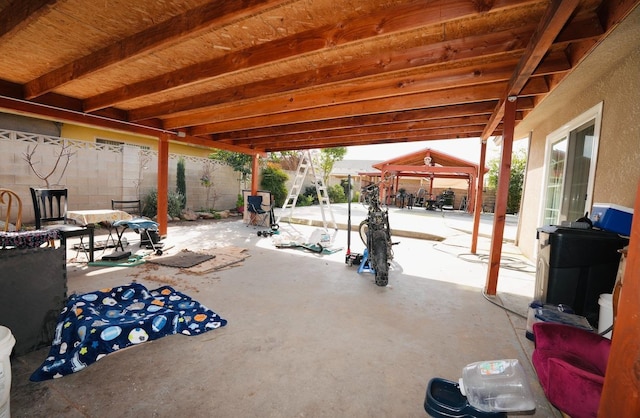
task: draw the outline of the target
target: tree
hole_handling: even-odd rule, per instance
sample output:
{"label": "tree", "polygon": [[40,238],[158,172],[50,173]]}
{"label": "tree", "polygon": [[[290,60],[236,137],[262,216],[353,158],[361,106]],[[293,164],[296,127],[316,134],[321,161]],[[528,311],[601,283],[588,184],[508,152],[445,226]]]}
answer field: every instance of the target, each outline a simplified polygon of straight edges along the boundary
{"label": "tree", "polygon": [[186,206],[186,185],[185,166],[185,162],[184,158],[180,157],[177,164],[177,174],[176,181],[177,183],[176,188],[177,192],[181,197],[181,209],[184,209]]}
{"label": "tree", "polygon": [[325,148],[321,150],[319,160],[319,166],[322,172],[322,176],[323,182],[325,186],[328,184],[328,180],[331,172],[334,166],[335,162],[340,161],[343,159],[347,152],[346,147],[338,147],[334,148]]}
{"label": "tree", "polygon": [[215,206],[217,195],[216,189],[213,180],[216,167],[214,161],[208,161],[203,164],[202,169],[200,176],[200,184],[206,188],[206,208],[215,208]]}
{"label": "tree", "polygon": [[241,189],[246,182],[248,177],[251,173],[251,167],[252,157],[251,155],[223,150],[217,150],[208,157],[214,160],[219,161],[231,167],[234,171],[240,173]]}
{"label": "tree", "polygon": [[282,169],[292,171],[296,170],[298,166],[300,159],[300,153],[297,151],[282,151],[278,152],[273,152],[269,154],[269,160],[280,165]]}
{"label": "tree", "polygon": [[58,170],[60,164],[62,163],[62,168],[59,172],[59,177],[56,184],[59,184],[69,164],[71,159],[76,153],[71,150],[71,145],[63,141],[58,142],[59,148],[58,154],[54,156],[55,160],[49,172],[40,172],[36,167],[37,163],[34,158],[38,145],[37,143],[32,149],[28,145],[27,150],[23,155],[23,158],[28,164],[30,168],[36,176],[45,182],[47,188],[51,187],[50,186],[49,178]]}
{"label": "tree", "polygon": [[[507,213],[515,213],[519,212],[527,159],[526,152],[523,148],[512,154],[509,186],[507,206]],[[498,184],[498,179],[500,167],[500,158],[495,158],[489,161],[488,186],[491,188],[496,189]]]}

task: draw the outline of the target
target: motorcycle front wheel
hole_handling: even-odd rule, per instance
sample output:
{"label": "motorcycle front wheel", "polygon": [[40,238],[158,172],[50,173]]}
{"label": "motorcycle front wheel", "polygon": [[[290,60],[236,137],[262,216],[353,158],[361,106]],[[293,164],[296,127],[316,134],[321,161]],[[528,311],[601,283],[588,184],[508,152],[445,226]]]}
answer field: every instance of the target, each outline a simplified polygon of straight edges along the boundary
{"label": "motorcycle front wheel", "polygon": [[368,247],[367,237],[367,233],[369,228],[369,225],[368,220],[363,220],[360,224],[358,229],[359,235],[365,247]]}

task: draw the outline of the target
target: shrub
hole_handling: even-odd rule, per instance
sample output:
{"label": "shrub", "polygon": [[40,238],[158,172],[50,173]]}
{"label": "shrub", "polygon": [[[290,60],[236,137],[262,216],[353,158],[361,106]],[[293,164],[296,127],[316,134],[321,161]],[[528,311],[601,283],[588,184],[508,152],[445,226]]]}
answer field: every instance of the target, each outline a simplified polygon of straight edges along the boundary
{"label": "shrub", "polygon": [[[314,186],[310,186],[305,188],[303,195],[307,198],[310,203],[308,205],[318,204],[317,191],[315,184]],[[299,196],[298,201],[299,202],[302,196]]]}
{"label": "shrub", "polygon": [[310,196],[308,196],[303,194],[298,196],[298,199],[296,203],[296,206],[311,206],[313,203],[313,198]]}
{"label": "shrub", "polygon": [[288,180],[288,176],[280,167],[273,163],[269,163],[262,172],[261,187],[265,190],[270,191],[274,199],[274,204],[281,207],[284,203],[287,196],[286,181]]}
{"label": "shrub", "polygon": [[343,203],[347,202],[347,200],[344,189],[341,185],[335,184],[337,185],[327,187],[327,191],[329,196],[329,199],[331,203]]}
{"label": "shrub", "polygon": [[[153,218],[157,216],[157,190],[151,190],[143,199],[143,204],[142,215],[149,218]],[[176,192],[168,192],[168,214],[172,217],[179,217],[181,212],[182,207],[181,206],[184,199],[182,195]]]}

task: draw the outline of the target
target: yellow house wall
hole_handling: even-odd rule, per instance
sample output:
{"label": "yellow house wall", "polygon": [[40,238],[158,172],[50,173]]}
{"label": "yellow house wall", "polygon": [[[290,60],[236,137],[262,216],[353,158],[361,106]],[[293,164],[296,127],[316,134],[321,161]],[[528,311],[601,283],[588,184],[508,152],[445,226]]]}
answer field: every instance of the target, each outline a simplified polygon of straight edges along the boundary
{"label": "yellow house wall", "polygon": [[[157,151],[158,147],[156,138],[139,135],[130,134],[122,132],[99,129],[79,125],[63,124],[61,131],[61,137],[73,138],[90,142],[95,142],[97,138],[141,146],[147,146],[151,149]],[[186,155],[206,158],[213,151],[209,149],[172,142],[169,143],[169,152],[182,155]]]}
{"label": "yellow house wall", "polygon": [[603,102],[602,121],[592,202],[607,202],[633,208],[637,185],[640,178],[640,78],[640,9],[636,9],[605,42],[598,46],[590,56],[552,93],[516,127],[516,138],[524,138],[531,134],[531,140],[525,190],[523,196],[523,208],[520,219],[519,248],[531,259],[535,259],[537,246],[536,233],[541,218],[545,148],[548,135],[599,103]]}

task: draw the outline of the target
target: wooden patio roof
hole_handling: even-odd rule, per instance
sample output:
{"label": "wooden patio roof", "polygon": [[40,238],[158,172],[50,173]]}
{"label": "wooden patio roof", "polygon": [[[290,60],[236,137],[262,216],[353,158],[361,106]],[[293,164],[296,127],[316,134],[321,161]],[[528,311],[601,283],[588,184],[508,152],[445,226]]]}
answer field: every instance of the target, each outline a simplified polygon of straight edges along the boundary
{"label": "wooden patio roof", "polygon": [[159,136],[166,135],[170,140],[249,153],[368,144],[501,135],[505,97],[518,95],[516,123],[535,107],[637,5],[638,1],[568,0],[313,0],[189,0],[132,2],[128,0],[0,0],[0,110]]}
{"label": "wooden patio roof", "polygon": [[[636,0],[180,0],[169,1],[93,0],[0,0],[0,111],[150,135],[159,137],[159,214],[160,232],[166,232],[168,141],[251,153],[257,170],[257,154],[274,151],[457,138],[483,138],[505,134],[504,161],[510,154],[514,126],[545,98],[640,2]],[[601,405],[602,416],[638,416],[637,333],[623,333],[625,329],[637,329],[637,297],[622,305],[618,329],[614,342]],[[495,289],[502,237],[500,222],[495,222],[487,285]],[[637,294],[638,280],[631,280],[640,265],[639,249],[631,247],[628,297]],[[497,200],[502,221],[507,198],[504,193]],[[500,176],[499,190],[506,190],[505,176]],[[632,242],[639,240],[638,227],[634,227]],[[508,174],[508,165],[503,163],[499,172]]]}

